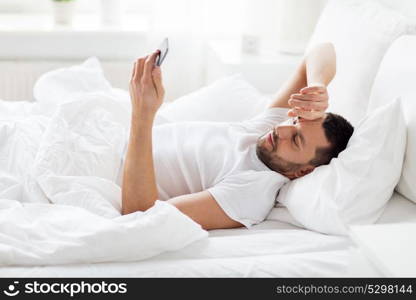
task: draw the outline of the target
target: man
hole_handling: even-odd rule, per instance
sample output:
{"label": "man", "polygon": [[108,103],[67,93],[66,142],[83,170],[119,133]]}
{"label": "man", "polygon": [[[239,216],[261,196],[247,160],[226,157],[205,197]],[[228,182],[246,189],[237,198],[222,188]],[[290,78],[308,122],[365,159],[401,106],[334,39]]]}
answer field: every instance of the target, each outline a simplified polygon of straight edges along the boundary
{"label": "man", "polygon": [[340,116],[324,112],[328,105],[327,86],[335,75],[335,52],[332,44],[321,44],[312,49],[300,65],[293,76],[280,90],[269,108],[262,114],[254,119],[239,123],[215,123],[201,122],[175,123],[153,127],[154,116],[162,103],[164,95],[160,68],[154,66],[157,52],[136,61],[130,84],[132,113],[130,137],[125,160],[122,187],[122,214],[144,211],[151,207],[157,199],[166,200],[198,223],[205,229],[231,228],[244,226],[249,227],[264,220],[274,204],[277,193],[284,183],[312,172],[318,165],[327,164],[345,148],[353,130],[352,126]]}

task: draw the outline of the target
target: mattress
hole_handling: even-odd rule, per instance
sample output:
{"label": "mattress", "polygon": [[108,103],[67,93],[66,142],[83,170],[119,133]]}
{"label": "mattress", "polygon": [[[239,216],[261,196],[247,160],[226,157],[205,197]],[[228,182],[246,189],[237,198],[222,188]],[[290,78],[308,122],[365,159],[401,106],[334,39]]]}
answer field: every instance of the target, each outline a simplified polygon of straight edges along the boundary
{"label": "mattress", "polygon": [[[8,267],[0,268],[0,277],[338,277],[345,276],[350,262],[350,251],[354,245],[348,237],[326,235],[300,228],[290,224],[277,221],[268,220],[249,229],[242,228],[210,231],[209,238],[194,243],[178,251],[167,252],[146,260],[134,262],[67,265],[24,267]],[[416,205],[399,195],[395,193],[389,202],[384,213],[377,223],[410,222],[416,222]]]}
{"label": "mattress", "polygon": [[338,276],[347,266],[348,248],[351,242],[345,237],[328,236],[295,227],[291,225],[275,221],[266,221],[249,230],[244,228],[211,231],[209,238],[192,244],[178,251],[168,252],[146,260],[137,262],[109,263],[28,267],[6,267],[0,269],[0,276],[5,277],[267,277],[292,276],[296,277],[307,276]]}

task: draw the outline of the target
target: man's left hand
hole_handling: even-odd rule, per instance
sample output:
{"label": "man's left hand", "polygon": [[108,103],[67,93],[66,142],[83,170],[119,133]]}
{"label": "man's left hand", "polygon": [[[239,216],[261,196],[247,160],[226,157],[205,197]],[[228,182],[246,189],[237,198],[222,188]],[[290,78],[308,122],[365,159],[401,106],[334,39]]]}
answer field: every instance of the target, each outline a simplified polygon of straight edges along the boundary
{"label": "man's left hand", "polygon": [[300,117],[307,120],[313,120],[325,117],[325,112],[328,106],[328,94],[326,86],[322,85],[313,85],[308,87],[302,88],[298,94],[292,94],[288,102],[291,108],[292,109],[288,112],[288,116],[293,117]]}
{"label": "man's left hand", "polygon": [[162,81],[162,77],[160,67],[155,67],[155,59],[159,53],[156,51],[150,55],[139,59],[135,62],[129,87],[133,113],[134,112],[146,113],[152,115],[156,113],[163,101],[164,95],[165,93]]}

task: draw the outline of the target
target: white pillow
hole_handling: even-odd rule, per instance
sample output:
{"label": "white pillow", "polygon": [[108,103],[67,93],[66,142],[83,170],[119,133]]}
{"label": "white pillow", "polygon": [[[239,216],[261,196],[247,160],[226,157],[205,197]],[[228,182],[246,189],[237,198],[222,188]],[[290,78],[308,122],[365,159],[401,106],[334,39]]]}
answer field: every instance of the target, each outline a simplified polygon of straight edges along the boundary
{"label": "white pillow", "polygon": [[319,20],[308,47],[317,43],[326,42],[333,42],[336,51],[337,61],[337,73],[333,81],[328,88],[329,95],[331,100],[328,110],[343,115],[354,125],[365,116],[372,84],[382,57],[392,42],[398,37],[411,31],[415,32],[414,28],[410,28],[409,22],[407,18],[375,1],[348,0],[344,1],[333,0],[328,3]]}
{"label": "white pillow", "polygon": [[33,94],[36,101],[56,105],[70,101],[77,95],[93,92],[111,92],[112,88],[110,84],[104,76],[102,68],[99,61],[96,57],[90,57],[81,64],[69,67],[56,69],[44,74],[35,82]]}
{"label": "white pillow", "polygon": [[159,113],[162,116],[172,121],[178,122],[187,121],[208,121],[223,122],[242,121],[253,117],[263,111],[269,100],[269,99],[261,95],[259,91],[247,82],[241,75],[238,74],[220,79],[209,85],[194,92],[184,96],[162,107]]}
{"label": "white pillow", "polygon": [[400,193],[410,200],[416,203],[416,90],[411,93],[407,94],[402,94],[401,97],[404,109],[404,114],[405,120],[407,127],[407,142],[403,167],[401,177],[396,189]]}
{"label": "white pillow", "polygon": [[410,201],[398,193],[394,193],[392,197],[388,202],[385,209],[382,214],[380,218],[377,220],[377,224],[394,223],[416,223],[416,204]]}
{"label": "white pillow", "polygon": [[378,107],[390,101],[395,96],[400,95],[407,127],[407,145],[404,163],[401,178],[396,189],[400,193],[410,200],[416,203],[416,104],[416,91],[414,85],[414,80],[416,76],[416,61],[414,58],[416,50],[416,36],[403,36],[392,45],[383,59],[378,73],[375,80],[370,99],[369,110],[373,110]]}
{"label": "white pillow", "polygon": [[406,140],[406,129],[400,101],[395,100],[371,113],[359,124],[349,142],[346,150],[342,152],[327,165],[319,167],[313,172],[303,177],[288,183],[280,190],[277,201],[285,205],[296,220],[304,226],[309,229],[331,234],[346,234],[348,225],[374,223],[382,212],[385,205],[390,198],[400,176]]}

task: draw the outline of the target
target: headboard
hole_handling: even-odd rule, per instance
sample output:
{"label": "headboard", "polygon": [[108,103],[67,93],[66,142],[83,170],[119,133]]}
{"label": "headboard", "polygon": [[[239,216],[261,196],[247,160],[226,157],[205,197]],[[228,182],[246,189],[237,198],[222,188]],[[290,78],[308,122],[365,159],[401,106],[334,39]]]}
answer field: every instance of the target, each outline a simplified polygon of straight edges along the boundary
{"label": "headboard", "polygon": [[390,101],[397,96],[414,92],[416,95],[416,35],[406,35],[397,39],[390,47],[386,53],[381,63],[372,88],[368,110],[373,109],[382,105]]}
{"label": "headboard", "polygon": [[399,38],[393,43],[385,55],[382,61],[377,75],[373,84],[368,111],[371,111],[389,102],[398,97],[401,97],[402,109],[406,122],[407,132],[407,139],[406,150],[401,178],[397,185],[396,190],[408,199],[416,203],[416,100],[416,35],[407,35]]}

